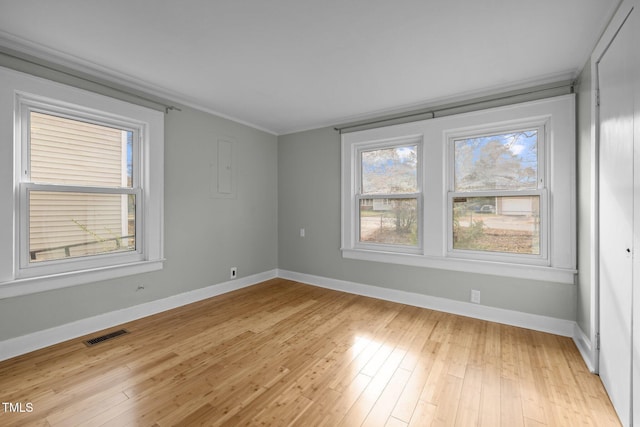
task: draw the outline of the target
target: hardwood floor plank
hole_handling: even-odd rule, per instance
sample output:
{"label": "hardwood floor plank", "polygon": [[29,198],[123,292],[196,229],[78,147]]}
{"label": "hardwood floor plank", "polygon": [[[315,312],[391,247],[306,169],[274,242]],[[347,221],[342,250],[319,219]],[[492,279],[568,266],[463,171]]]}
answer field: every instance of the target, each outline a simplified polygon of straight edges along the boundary
{"label": "hardwood floor plank", "polygon": [[129,399],[124,393],[115,393],[109,391],[92,395],[85,399],[81,399],[66,406],[48,416],[47,420],[52,427],[60,426],[60,427],[76,425],[86,419],[101,413],[109,408]]}
{"label": "hardwood floor plank", "polygon": [[408,424],[396,418],[392,417],[390,417],[384,425],[384,427],[408,427]]}
{"label": "hardwood floor plank", "polygon": [[364,347],[355,342],[346,341],[338,345],[303,374],[303,378],[300,382],[303,394],[310,399],[315,400],[321,395],[327,392],[330,388],[331,381],[343,377],[340,373],[345,370],[364,349]]}
{"label": "hardwood floor plank", "polygon": [[497,358],[489,357],[484,364],[482,371],[482,379],[480,399],[479,426],[489,427],[501,425],[500,419],[502,410],[501,405],[501,396],[502,392],[501,388],[500,371],[501,373],[499,354]]}
{"label": "hardwood floor plank", "polygon": [[455,375],[447,374],[446,373],[444,382],[441,384],[441,388],[438,393],[440,397],[436,409],[434,416],[434,419],[431,425],[436,426],[450,426],[454,425],[458,413],[458,409],[460,405],[460,397],[462,392],[463,380]]}
{"label": "hardwood floor plank", "polygon": [[468,366],[464,375],[461,394],[455,420],[455,426],[464,427],[475,425],[479,419],[480,403],[482,387],[482,369],[475,366]]}
{"label": "hardwood floor plank", "polygon": [[[371,381],[349,410],[345,416],[338,425],[347,427],[357,425],[361,425],[374,406],[401,362],[405,354],[405,350],[395,348],[388,356],[380,368],[374,374]],[[369,376],[363,372],[362,375]]]}
{"label": "hardwood floor plank", "polygon": [[406,385],[411,374],[412,373],[399,367],[395,371],[389,382],[364,421],[362,425],[369,427],[384,427],[391,417],[391,413],[396,404],[401,393]]}
{"label": "hardwood floor plank", "polygon": [[407,348],[407,353],[401,364],[401,368],[411,371],[422,361],[422,357],[421,353],[428,342],[434,343],[429,338],[432,334],[437,322],[434,318],[434,311],[415,308],[419,310],[419,315],[415,322],[407,328],[411,328],[415,332]]}
{"label": "hardwood floor plank", "polygon": [[501,387],[500,406],[501,410],[500,417],[500,425],[511,426],[515,427],[524,425],[524,417],[522,407],[522,401],[517,382],[515,380],[503,377],[501,381]]}
{"label": "hardwood floor plank", "polygon": [[420,400],[417,405],[409,423],[409,427],[422,427],[431,426],[435,419],[435,415],[437,410],[437,406],[428,402]]}
{"label": "hardwood floor plank", "polygon": [[[424,389],[441,344],[434,341],[427,341],[416,358],[418,360],[405,387],[402,392],[392,412],[392,416],[406,423],[410,422],[421,395]],[[401,364],[401,368],[405,365]]]}
{"label": "hardwood floor plank", "polygon": [[302,394],[300,389],[295,382],[292,386],[274,400],[253,418],[255,425],[289,425],[297,420],[313,402]]}
{"label": "hardwood floor plank", "polygon": [[305,426],[416,426],[439,425],[517,426],[566,425],[619,426],[619,422],[599,378],[588,371],[572,339],[325,289],[281,279],[276,279],[108,329],[126,328],[130,333],[92,347],[86,347],[81,340],[102,334],[96,333],[11,359],[0,363],[0,401],[32,403],[32,413],[0,412],[0,426],[92,426],[107,425],[130,426],[216,425],[227,426],[284,425]]}
{"label": "hardwood floor plank", "polygon": [[335,373],[335,376],[329,384],[329,387],[341,393],[346,387],[352,383],[355,378],[361,374],[361,370],[378,351],[382,347],[382,343],[364,338],[356,337],[355,339],[359,348],[357,356],[351,360],[351,362]]}
{"label": "hardwood floor plank", "polygon": [[420,399],[433,404],[438,405],[443,396],[440,392],[443,390],[443,384],[447,381],[449,361],[445,358],[449,352],[450,344],[446,342],[440,345],[436,354],[424,387],[421,394]]}
{"label": "hardwood floor plank", "polygon": [[520,376],[519,387],[522,403],[522,410],[525,420],[534,420],[543,425],[547,424],[545,408],[541,402],[541,392],[535,378],[534,366],[532,354],[536,351],[532,341],[530,331],[525,331],[521,331],[525,339],[524,342],[519,342],[518,349],[519,373]]}
{"label": "hardwood floor plank", "polygon": [[[329,410],[318,425],[321,427],[335,427],[355,403],[360,396],[371,382],[371,378],[362,374],[358,374],[349,385],[340,392],[341,397],[332,408],[328,408]],[[304,427],[308,425],[302,420],[298,420],[295,426]]]}

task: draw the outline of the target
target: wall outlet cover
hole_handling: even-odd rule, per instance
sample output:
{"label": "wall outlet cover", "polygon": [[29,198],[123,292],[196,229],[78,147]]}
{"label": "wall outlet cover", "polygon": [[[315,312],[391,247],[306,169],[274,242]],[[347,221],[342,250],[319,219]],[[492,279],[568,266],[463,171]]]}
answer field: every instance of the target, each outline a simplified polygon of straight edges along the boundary
{"label": "wall outlet cover", "polygon": [[480,304],[480,302],[481,292],[478,290],[471,290],[471,302],[473,303]]}

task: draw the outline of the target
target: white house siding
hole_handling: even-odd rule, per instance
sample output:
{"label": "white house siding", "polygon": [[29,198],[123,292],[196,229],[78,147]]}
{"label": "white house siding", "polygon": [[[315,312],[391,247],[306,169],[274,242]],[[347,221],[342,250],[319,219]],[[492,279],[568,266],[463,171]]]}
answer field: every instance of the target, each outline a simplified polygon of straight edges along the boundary
{"label": "white house siding", "polygon": [[500,215],[528,216],[537,215],[539,211],[538,202],[538,197],[500,197],[497,201],[497,208],[496,213]]}
{"label": "white house siding", "polygon": [[[30,148],[31,181],[37,183],[118,187],[127,185],[126,156],[126,133],[122,130],[39,113],[32,112],[30,118],[31,139]],[[69,249],[71,256],[81,256],[86,250],[90,253],[113,250],[117,243],[128,243],[112,241],[106,243],[101,241],[127,235],[127,197],[117,194],[42,192],[32,192],[30,198],[30,252],[39,251],[44,249],[93,242],[101,242],[94,245],[73,247]],[[65,249],[59,251],[36,254],[36,260],[62,257]]]}

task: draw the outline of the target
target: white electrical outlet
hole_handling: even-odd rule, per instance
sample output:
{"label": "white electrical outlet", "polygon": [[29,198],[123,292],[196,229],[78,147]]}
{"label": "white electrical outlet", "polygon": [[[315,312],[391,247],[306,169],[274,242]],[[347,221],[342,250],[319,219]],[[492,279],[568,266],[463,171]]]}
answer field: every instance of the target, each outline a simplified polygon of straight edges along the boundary
{"label": "white electrical outlet", "polygon": [[230,270],[230,277],[231,279],[235,279],[237,276],[237,267],[232,267]]}
{"label": "white electrical outlet", "polygon": [[305,228],[300,228],[300,237],[305,237]]}
{"label": "white electrical outlet", "polygon": [[473,303],[480,304],[481,294],[480,290],[471,290],[471,302]]}

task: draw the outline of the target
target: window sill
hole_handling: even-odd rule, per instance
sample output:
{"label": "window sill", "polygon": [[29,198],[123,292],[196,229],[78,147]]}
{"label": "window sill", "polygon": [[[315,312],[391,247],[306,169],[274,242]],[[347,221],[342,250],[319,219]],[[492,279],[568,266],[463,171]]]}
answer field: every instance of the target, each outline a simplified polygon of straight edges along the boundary
{"label": "window sill", "polygon": [[403,254],[356,249],[342,249],[342,258],[422,267],[501,276],[561,283],[568,284],[574,284],[577,270],[565,268],[509,263],[481,260],[475,260],[455,258],[438,257],[423,255]]}
{"label": "window sill", "polygon": [[162,269],[164,260],[143,261],[127,264],[118,265],[50,275],[27,278],[16,279],[5,282],[0,282],[0,299],[36,293],[68,287],[94,282],[154,271]]}

